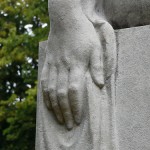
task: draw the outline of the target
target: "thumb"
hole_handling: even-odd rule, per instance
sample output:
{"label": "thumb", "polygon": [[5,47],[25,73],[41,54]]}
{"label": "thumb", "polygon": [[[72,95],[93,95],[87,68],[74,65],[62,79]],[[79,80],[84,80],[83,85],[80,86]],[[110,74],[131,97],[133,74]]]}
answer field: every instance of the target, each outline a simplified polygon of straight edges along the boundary
{"label": "thumb", "polygon": [[101,47],[97,47],[95,48],[94,48],[91,54],[90,59],[90,70],[91,76],[94,82],[99,88],[103,88],[104,84],[104,78],[103,67],[103,63],[102,54]]}
{"label": "thumb", "polygon": [[99,30],[99,36],[100,34],[102,38],[105,46],[103,47],[105,48],[104,51],[105,61],[104,59],[105,65],[105,76],[107,79],[114,73],[116,68],[116,64],[117,58],[116,59],[117,54],[115,53],[117,53],[116,48],[116,38],[114,30],[112,26],[107,22],[104,24],[103,24]]}

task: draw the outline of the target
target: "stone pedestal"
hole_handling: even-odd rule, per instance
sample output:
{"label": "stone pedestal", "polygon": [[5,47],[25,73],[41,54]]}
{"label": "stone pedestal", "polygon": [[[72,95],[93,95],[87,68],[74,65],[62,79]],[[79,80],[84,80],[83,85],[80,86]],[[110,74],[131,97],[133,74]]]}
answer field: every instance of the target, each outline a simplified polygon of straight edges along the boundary
{"label": "stone pedestal", "polygon": [[[117,43],[117,65],[115,85],[115,100],[116,120],[119,150],[150,150],[150,26],[146,26],[142,27],[138,27],[120,30],[116,31]],[[43,108],[43,103],[41,100],[41,95],[40,93],[41,89],[39,88],[37,104],[37,119],[36,142],[36,150],[49,150],[48,147],[49,143],[45,144],[44,145],[47,134],[51,134],[47,128],[43,128],[43,123],[47,123],[46,118],[49,116],[44,116],[42,109],[40,109],[41,105]],[[45,56],[45,50],[46,42],[41,42],[39,50],[39,76],[38,80],[39,80]]]}
{"label": "stone pedestal", "polygon": [[145,26],[141,27],[138,27],[120,30],[116,32],[117,37],[118,53],[117,69],[116,76],[116,111],[117,125],[119,144],[119,150],[150,150],[150,26]]}

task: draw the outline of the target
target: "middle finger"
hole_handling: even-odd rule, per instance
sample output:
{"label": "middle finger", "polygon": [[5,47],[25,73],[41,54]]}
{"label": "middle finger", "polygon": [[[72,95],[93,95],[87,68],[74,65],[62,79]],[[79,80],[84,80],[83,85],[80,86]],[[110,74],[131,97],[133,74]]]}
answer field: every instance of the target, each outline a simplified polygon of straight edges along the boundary
{"label": "middle finger", "polygon": [[65,121],[67,129],[69,130],[73,128],[73,119],[69,103],[68,98],[68,71],[65,67],[61,66],[60,68],[59,66],[58,73],[57,88],[57,97],[59,104],[60,107]]}

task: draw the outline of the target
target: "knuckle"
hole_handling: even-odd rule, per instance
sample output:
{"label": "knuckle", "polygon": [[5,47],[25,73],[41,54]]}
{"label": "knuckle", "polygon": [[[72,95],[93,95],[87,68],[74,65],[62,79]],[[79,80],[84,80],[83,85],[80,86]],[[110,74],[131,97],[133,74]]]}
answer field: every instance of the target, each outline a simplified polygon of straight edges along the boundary
{"label": "knuckle", "polygon": [[69,87],[69,92],[70,94],[77,93],[79,89],[79,85],[77,84],[71,84]]}
{"label": "knuckle", "polygon": [[54,110],[55,108],[57,110],[58,109],[58,105],[56,101],[52,101],[51,103]]}
{"label": "knuckle", "polygon": [[71,111],[70,113],[67,109],[65,112],[64,110],[64,115],[66,120],[70,120],[71,118]]}
{"label": "knuckle", "polygon": [[48,89],[47,88],[43,88],[43,94],[46,95],[48,94]]}
{"label": "knuckle", "polygon": [[50,95],[55,93],[56,90],[54,86],[50,86],[49,88],[48,86],[48,90]]}
{"label": "knuckle", "polygon": [[62,99],[67,97],[67,91],[63,89],[61,89],[57,91],[57,94],[58,98]]}
{"label": "knuckle", "polygon": [[45,80],[41,80],[42,91],[47,93],[48,91],[47,84]]}

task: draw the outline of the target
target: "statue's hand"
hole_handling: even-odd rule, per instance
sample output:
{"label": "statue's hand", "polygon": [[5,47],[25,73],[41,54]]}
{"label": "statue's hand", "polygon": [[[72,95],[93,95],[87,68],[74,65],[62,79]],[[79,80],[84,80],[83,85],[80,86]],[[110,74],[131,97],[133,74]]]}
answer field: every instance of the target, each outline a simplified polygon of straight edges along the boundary
{"label": "statue's hand", "polygon": [[103,68],[102,55],[102,48],[96,33],[93,28],[93,33],[79,33],[75,35],[60,35],[57,37],[52,35],[49,39],[48,44],[46,57],[41,77],[41,83],[43,94],[44,101],[48,108],[53,111],[57,118],[60,123],[65,122],[67,129],[72,129],[74,120],[76,124],[80,124],[82,116],[83,106],[83,99],[86,99],[85,92],[85,75],[88,69],[95,84],[101,88],[104,86]]}

